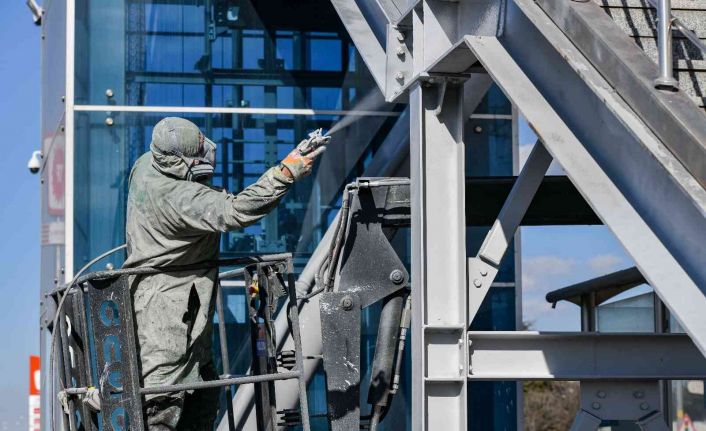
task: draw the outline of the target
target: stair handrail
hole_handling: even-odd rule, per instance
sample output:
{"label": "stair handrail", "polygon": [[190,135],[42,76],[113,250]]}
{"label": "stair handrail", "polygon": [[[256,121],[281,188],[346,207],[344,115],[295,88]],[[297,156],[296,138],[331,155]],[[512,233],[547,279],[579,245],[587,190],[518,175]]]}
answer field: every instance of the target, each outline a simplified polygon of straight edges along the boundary
{"label": "stair handrail", "polygon": [[[670,9],[670,13],[672,22],[672,26],[681,32],[683,36],[693,43],[705,56],[706,54],[706,46],[696,34],[690,29],[677,17],[672,14]],[[656,0],[646,0],[653,8],[658,9],[658,4],[657,6]]]}
{"label": "stair handrail", "polygon": [[657,28],[658,32],[657,36],[658,56],[659,75],[654,82],[654,86],[659,89],[673,91],[679,91],[678,83],[673,75],[672,29],[673,17],[671,11],[671,0],[658,0],[657,11]]}
{"label": "stair handrail", "polygon": [[671,0],[646,0],[648,4],[657,10],[658,18],[658,41],[659,63],[660,75],[655,81],[655,86],[659,88],[677,89],[676,82],[673,77],[672,56],[671,30],[676,29],[702,52],[706,56],[706,46],[696,34],[690,29],[677,17],[672,14],[671,7]]}

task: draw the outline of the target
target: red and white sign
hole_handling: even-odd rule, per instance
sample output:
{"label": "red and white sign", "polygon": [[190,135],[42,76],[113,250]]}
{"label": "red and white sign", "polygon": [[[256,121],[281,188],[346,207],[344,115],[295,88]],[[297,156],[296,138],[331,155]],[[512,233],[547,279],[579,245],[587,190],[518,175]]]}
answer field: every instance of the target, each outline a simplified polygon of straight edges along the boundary
{"label": "red and white sign", "polygon": [[63,134],[53,136],[48,136],[44,138],[44,148],[47,153],[46,170],[46,175],[48,187],[47,194],[47,209],[49,214],[56,216],[63,216],[65,207],[65,148]]}
{"label": "red and white sign", "polygon": [[64,224],[63,220],[59,221],[55,221],[43,224],[42,223],[41,236],[41,245],[45,246],[48,245],[63,245],[65,241],[65,235]]}
{"label": "red and white sign", "polygon": [[30,356],[29,379],[29,412],[28,417],[29,427],[29,431],[40,431],[41,426],[40,417],[40,386],[41,382],[40,369],[40,360],[39,356]]}

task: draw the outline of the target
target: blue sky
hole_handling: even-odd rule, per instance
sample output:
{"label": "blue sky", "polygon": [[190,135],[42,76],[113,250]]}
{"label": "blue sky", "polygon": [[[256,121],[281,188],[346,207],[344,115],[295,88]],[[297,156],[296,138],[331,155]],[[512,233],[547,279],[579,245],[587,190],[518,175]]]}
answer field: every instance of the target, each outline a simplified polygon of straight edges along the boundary
{"label": "blue sky", "polygon": [[38,335],[39,263],[39,177],[30,174],[26,166],[32,151],[40,147],[39,117],[40,109],[40,29],[33,24],[29,11],[22,0],[7,0],[0,7],[0,104],[0,128],[2,135],[3,166],[0,170],[0,239],[0,269],[0,301],[2,308],[0,315],[0,424],[0,430],[26,429],[29,355],[39,353]]}

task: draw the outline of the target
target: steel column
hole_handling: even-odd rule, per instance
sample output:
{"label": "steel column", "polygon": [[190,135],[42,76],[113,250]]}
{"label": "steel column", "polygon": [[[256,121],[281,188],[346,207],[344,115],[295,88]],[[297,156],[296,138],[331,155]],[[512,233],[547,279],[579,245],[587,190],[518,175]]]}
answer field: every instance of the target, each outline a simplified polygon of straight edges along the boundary
{"label": "steel column", "polygon": [[[438,100],[438,87],[425,84],[413,86],[410,97],[410,131],[412,216],[412,354],[415,359],[412,365],[412,410],[415,415],[413,431],[432,429],[462,430],[467,428],[466,373],[467,366],[466,353],[466,276],[464,177],[464,159],[462,103],[463,87],[449,84],[442,100]],[[443,104],[438,116],[434,114],[439,102]]]}
{"label": "steel column", "polygon": [[365,17],[357,2],[345,0],[332,0],[333,5],[341,19],[362,58],[381,91],[385,93],[385,77],[386,57],[384,48],[375,36],[371,25],[367,22]]}

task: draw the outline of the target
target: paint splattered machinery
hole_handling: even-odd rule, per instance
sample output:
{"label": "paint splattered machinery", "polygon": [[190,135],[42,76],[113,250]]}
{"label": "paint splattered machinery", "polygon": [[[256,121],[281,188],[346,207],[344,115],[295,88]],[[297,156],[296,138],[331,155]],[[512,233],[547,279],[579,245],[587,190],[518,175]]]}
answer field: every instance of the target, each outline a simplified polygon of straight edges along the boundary
{"label": "paint splattered machinery", "polygon": [[[77,275],[73,281],[52,293],[58,307],[53,327],[52,351],[59,377],[57,410],[61,408],[64,428],[70,430],[144,430],[143,399],[145,395],[220,387],[225,393],[229,430],[240,429],[233,417],[233,387],[240,385],[254,385],[257,429],[266,431],[293,427],[310,428],[305,379],[302,372],[307,355],[302,350],[298,307],[319,294],[323,350],[322,358],[327,388],[327,416],[331,430],[375,429],[384,418],[399,384],[401,366],[410,316],[409,274],[390,241],[397,231],[410,225],[409,180],[397,178],[361,178],[345,188],[341,209],[328,253],[318,271],[315,288],[303,296],[297,296],[291,254],[281,254],[205,262],[199,265],[109,270]],[[219,280],[242,277],[247,290],[252,362],[247,375],[230,375],[226,325],[218,325],[222,372],[217,380],[157,387],[144,387],[140,380],[138,353],[129,280],[131,276],[202,269],[208,267],[238,267],[219,273]],[[382,303],[375,351],[367,397],[372,413],[361,418],[360,394],[362,382],[360,351],[362,310],[378,301]],[[298,381],[299,405],[297,409],[277,408],[275,382],[280,380]],[[294,350],[283,350],[276,342],[274,316],[286,312],[289,331],[294,341]],[[218,282],[215,309],[220,323],[225,321],[222,287]]]}

